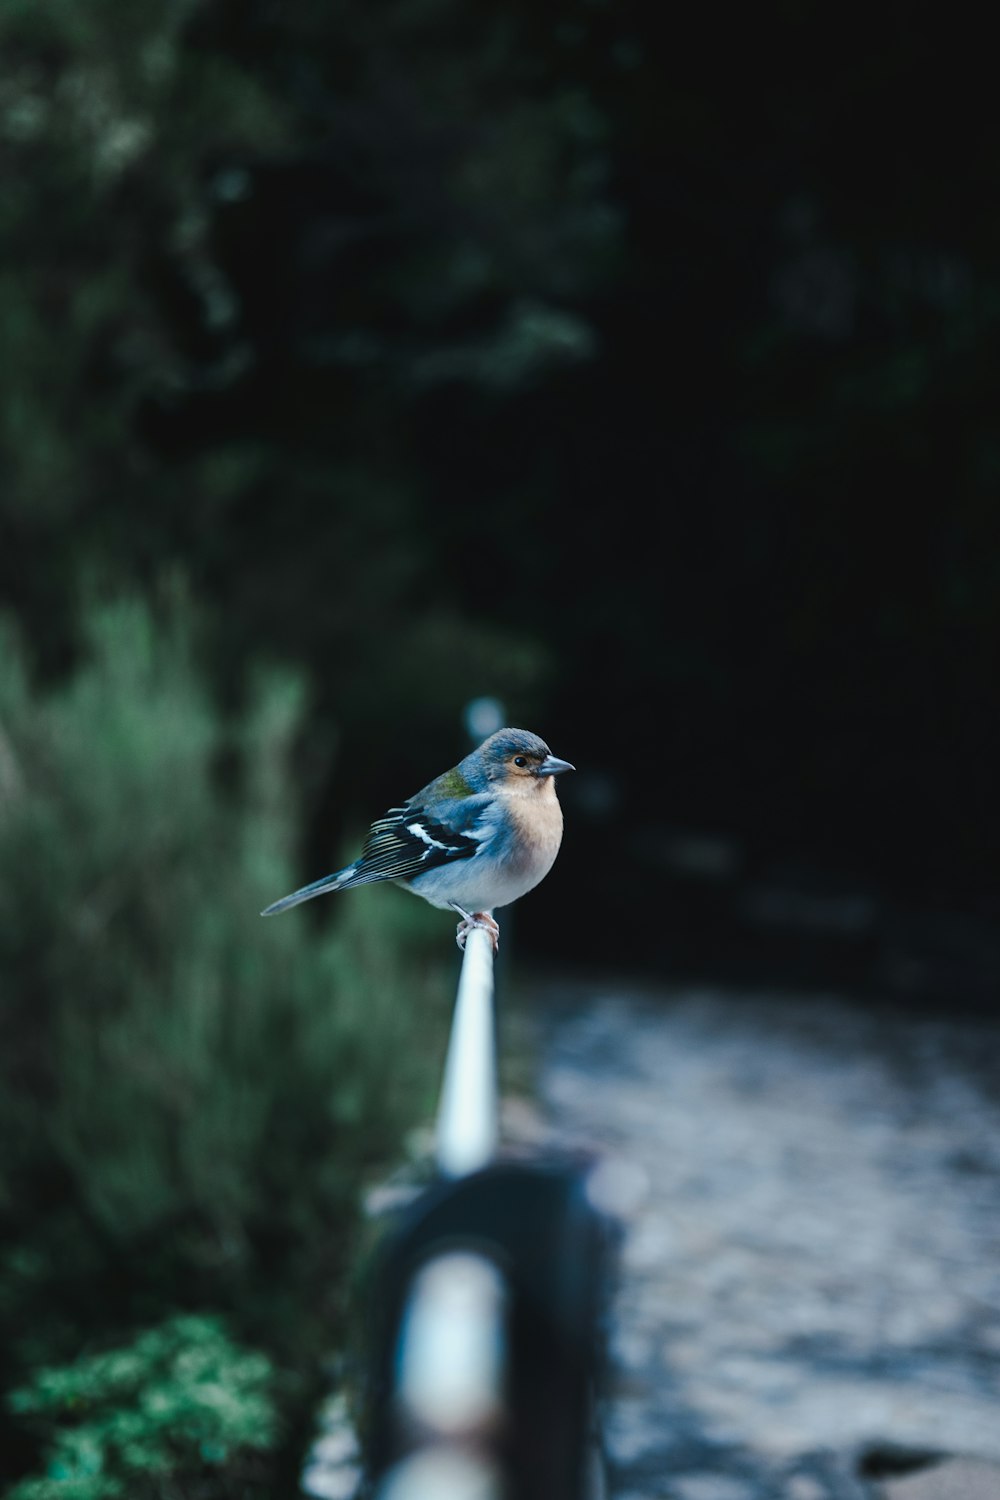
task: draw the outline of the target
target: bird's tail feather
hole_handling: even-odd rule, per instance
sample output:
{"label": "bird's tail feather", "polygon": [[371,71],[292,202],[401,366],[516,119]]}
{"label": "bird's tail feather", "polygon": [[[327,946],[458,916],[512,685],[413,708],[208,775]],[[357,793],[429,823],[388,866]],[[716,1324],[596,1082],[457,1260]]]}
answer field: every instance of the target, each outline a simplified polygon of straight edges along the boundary
{"label": "bird's tail feather", "polygon": [[271,904],[262,911],[261,915],[266,916],[275,914],[291,908],[322,894],[338,890],[348,883],[356,868],[352,865],[333,874],[322,878],[307,885]]}

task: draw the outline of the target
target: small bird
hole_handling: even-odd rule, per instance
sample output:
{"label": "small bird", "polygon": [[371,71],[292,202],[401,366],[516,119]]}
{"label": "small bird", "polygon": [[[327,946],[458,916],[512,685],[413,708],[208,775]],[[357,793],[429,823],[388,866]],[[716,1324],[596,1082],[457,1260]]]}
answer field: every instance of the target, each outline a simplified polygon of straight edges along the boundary
{"label": "small bird", "polygon": [[503,727],[457,764],[372,824],[355,862],[298,890],[267,907],[261,915],[276,914],[322,894],[385,880],[393,881],[440,908],[453,908],[462,918],[456,936],[463,950],[469,932],[476,927],[486,928],[496,954],[500,930],[491,912],[516,900],[537,885],[551,869],[562,841],[563,818],[553,778],[575,767],[553,755],[539,736],[521,729]]}

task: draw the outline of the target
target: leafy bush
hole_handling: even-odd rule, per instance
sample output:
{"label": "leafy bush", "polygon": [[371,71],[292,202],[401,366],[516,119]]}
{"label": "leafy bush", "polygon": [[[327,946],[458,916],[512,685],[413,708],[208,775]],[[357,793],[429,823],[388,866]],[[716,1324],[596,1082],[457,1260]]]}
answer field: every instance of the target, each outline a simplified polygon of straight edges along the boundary
{"label": "leafy bush", "polygon": [[7,1500],[113,1500],[119,1496],[162,1495],[161,1480],[179,1481],[225,1462],[240,1451],[268,1449],[276,1437],[277,1413],[270,1389],[275,1373],[267,1357],[236,1347],[216,1319],[178,1316],[140,1334],[130,1345],[80,1359],[68,1366],[38,1370],[26,1387],[10,1394],[10,1407],[34,1420],[46,1436],[46,1478],[27,1478],[14,1486]]}
{"label": "leafy bush", "polygon": [[246,692],[243,711],[224,719],[196,669],[191,611],[180,599],[155,609],[135,599],[89,610],[84,661],[66,680],[43,688],[33,683],[24,648],[8,627],[0,643],[0,1341],[17,1383],[33,1368],[74,1358],[85,1336],[106,1340],[179,1309],[226,1311],[239,1331],[299,1369],[337,1342],[360,1183],[397,1148],[401,1128],[432,1103],[441,1046],[433,995],[449,992],[426,960],[426,935],[442,920],[404,894],[383,887],[321,909],[263,921],[261,907],[296,884],[290,757],[303,715],[303,693],[288,675],[262,673]]}

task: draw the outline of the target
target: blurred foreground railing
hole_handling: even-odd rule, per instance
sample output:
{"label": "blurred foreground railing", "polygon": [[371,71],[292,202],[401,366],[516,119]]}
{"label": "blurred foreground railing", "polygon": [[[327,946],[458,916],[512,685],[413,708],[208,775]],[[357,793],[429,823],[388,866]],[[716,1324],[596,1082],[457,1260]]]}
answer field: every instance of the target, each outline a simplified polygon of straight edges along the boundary
{"label": "blurred foreground railing", "polygon": [[486,931],[472,929],[465,948],[437,1116],[436,1152],[439,1177],[409,1209],[386,1246],[376,1293],[382,1311],[376,1336],[367,1448],[367,1477],[376,1500],[598,1500],[604,1491],[594,1439],[594,1396],[599,1374],[600,1314],[607,1275],[608,1226],[588,1199],[584,1172],[563,1162],[498,1160],[499,1106],[493,953]]}

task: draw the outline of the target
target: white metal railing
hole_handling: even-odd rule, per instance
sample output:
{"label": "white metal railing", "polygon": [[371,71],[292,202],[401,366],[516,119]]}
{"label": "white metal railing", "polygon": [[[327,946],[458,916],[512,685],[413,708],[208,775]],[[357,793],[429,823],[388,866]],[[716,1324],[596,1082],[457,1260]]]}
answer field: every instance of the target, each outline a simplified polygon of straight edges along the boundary
{"label": "white metal railing", "polygon": [[437,1118],[436,1149],[438,1167],[444,1176],[459,1177],[486,1166],[495,1154],[498,1137],[498,1093],[492,944],[487,930],[472,927],[466,942],[447,1053]]}
{"label": "white metal railing", "polygon": [[[423,1266],[410,1284],[400,1324],[395,1357],[396,1424],[413,1439],[413,1449],[383,1477],[376,1500],[500,1500],[504,1483],[494,1447],[503,1421],[507,1290],[501,1271],[489,1257],[464,1248],[443,1251]],[[487,1166],[494,1157],[498,1139],[499,1104],[492,941],[486,929],[472,927],[466,941],[451,1028],[437,1116],[436,1153],[440,1174],[454,1180]]]}

